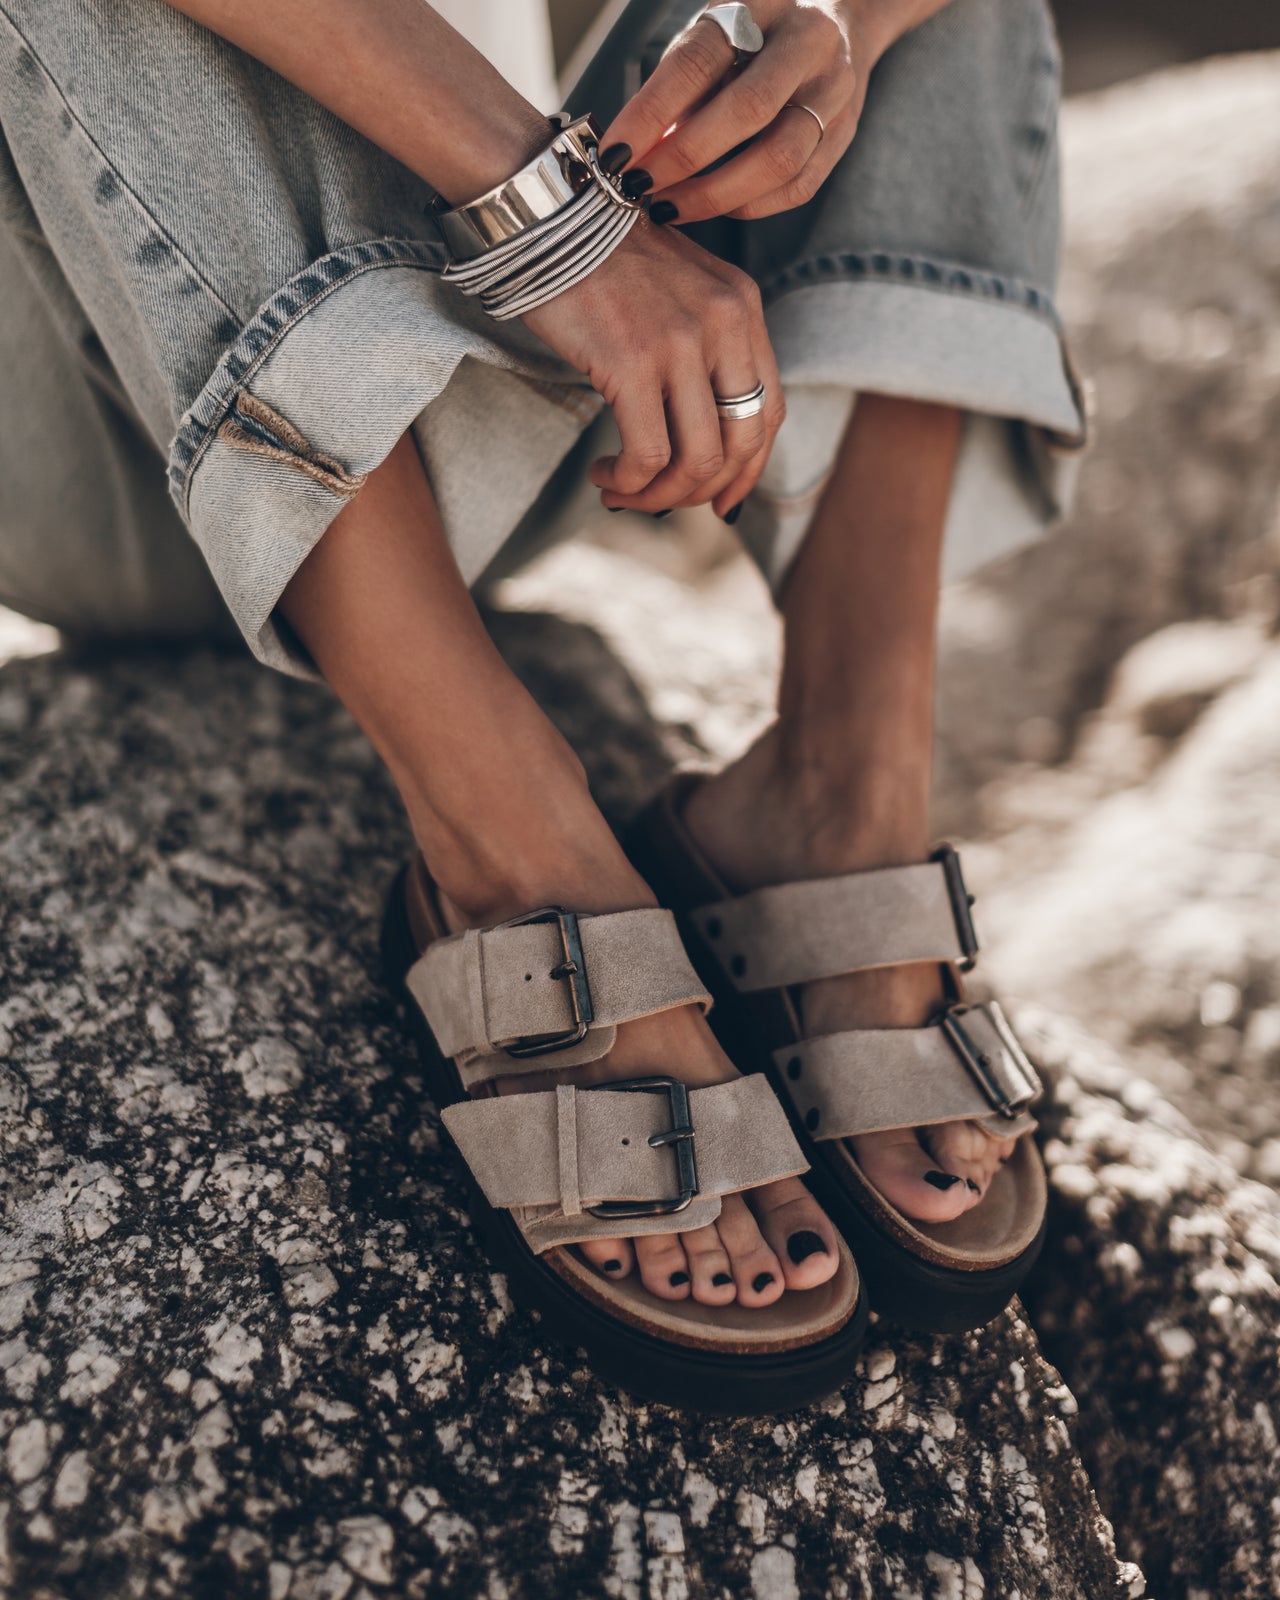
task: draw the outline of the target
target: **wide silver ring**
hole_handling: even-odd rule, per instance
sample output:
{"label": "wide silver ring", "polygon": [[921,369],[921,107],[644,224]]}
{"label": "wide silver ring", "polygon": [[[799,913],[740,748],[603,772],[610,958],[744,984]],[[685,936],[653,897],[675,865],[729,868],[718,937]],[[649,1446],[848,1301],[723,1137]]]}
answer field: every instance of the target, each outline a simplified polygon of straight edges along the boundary
{"label": "wide silver ring", "polygon": [[713,21],[723,32],[726,38],[735,51],[734,66],[739,66],[744,58],[755,54],[764,46],[764,35],[745,3],[713,4],[699,14],[695,21],[706,19]]}
{"label": "wide silver ring", "polygon": [[819,138],[818,142],[820,145],[825,135],[825,124],[819,113],[810,106],[801,102],[789,101],[784,104],[783,109],[791,108],[800,110],[807,113],[817,124],[819,132]]}
{"label": "wide silver ring", "polygon": [[765,408],[766,385],[761,381],[752,391],[743,395],[732,397],[714,396],[717,413],[723,420],[745,420],[761,414]]}

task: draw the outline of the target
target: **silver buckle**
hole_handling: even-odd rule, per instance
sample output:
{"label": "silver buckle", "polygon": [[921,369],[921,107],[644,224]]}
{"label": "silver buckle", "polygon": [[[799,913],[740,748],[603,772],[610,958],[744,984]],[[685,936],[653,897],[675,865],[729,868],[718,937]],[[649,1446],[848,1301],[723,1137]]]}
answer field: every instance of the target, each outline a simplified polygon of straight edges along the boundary
{"label": "silver buckle", "polygon": [[555,980],[567,980],[572,1023],[567,1029],[551,1034],[522,1036],[502,1047],[507,1054],[522,1060],[571,1048],[585,1037],[594,1018],[594,1007],[581,942],[578,915],[558,907],[545,907],[509,920],[498,926],[509,927],[556,922],[560,932],[563,958],[548,974]]}
{"label": "silver buckle", "polygon": [[944,843],[933,852],[930,859],[941,865],[962,955],[957,965],[962,972],[973,970],[980,947],[971,909],[976,898],[968,892],[962,870],[959,854],[951,844]]}
{"label": "silver buckle", "polygon": [[[1015,1120],[1042,1091],[1038,1077],[997,1002],[974,1006],[952,1005],[940,1015],[939,1023],[950,1043],[996,1113],[1009,1120]],[[972,1012],[984,1013],[995,1030],[1003,1048],[998,1060],[986,1053],[965,1026],[963,1018]]]}
{"label": "silver buckle", "polygon": [[586,1092],[600,1090],[667,1093],[671,1117],[671,1128],[650,1136],[647,1142],[651,1148],[671,1147],[675,1157],[678,1193],[673,1199],[650,1201],[620,1201],[606,1202],[585,1208],[593,1216],[610,1221],[675,1214],[684,1210],[700,1192],[695,1157],[695,1131],[691,1121],[688,1090],[684,1084],[667,1075],[593,1084]]}

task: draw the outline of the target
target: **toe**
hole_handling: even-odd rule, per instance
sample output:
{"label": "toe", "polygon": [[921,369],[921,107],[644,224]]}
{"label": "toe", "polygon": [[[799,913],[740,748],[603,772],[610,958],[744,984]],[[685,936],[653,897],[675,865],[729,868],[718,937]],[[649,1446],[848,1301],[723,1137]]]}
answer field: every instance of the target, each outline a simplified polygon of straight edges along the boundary
{"label": "toe", "polygon": [[756,1219],[742,1197],[736,1194],[725,1197],[717,1226],[722,1243],[728,1252],[739,1302],[745,1306],[761,1307],[774,1303],[785,1291],[785,1280],[781,1263],[764,1238]]}
{"label": "toe", "polygon": [[838,1250],[834,1228],[817,1202],[799,1179],[791,1178],[767,1185],[751,1193],[748,1202],[758,1221],[763,1237],[781,1264],[786,1286],[795,1290],[812,1288],[830,1279],[838,1267]]}
{"label": "toe", "polygon": [[632,1269],[634,1257],[630,1241],[626,1239],[593,1240],[582,1243],[579,1247],[584,1257],[605,1277],[618,1280],[626,1277]]}
{"label": "toe", "polygon": [[640,1276],[646,1288],[661,1298],[669,1300],[681,1300],[690,1297],[691,1281],[687,1258],[678,1235],[637,1236],[633,1242]]}
{"label": "toe", "polygon": [[734,1300],[737,1292],[729,1256],[715,1224],[682,1234],[680,1238],[688,1263],[693,1299],[708,1305],[726,1305]]}
{"label": "toe", "polygon": [[851,1141],[855,1155],[865,1175],[887,1200],[911,1219],[924,1222],[945,1222],[959,1217],[977,1198],[969,1188],[963,1174],[944,1165],[940,1156],[926,1151],[912,1128],[862,1136]]}
{"label": "toe", "polygon": [[1015,1147],[1016,1141],[991,1137],[979,1126],[971,1122],[957,1122],[920,1131],[920,1140],[942,1170],[962,1177],[969,1197],[966,1209],[976,1205],[985,1195],[996,1172]]}

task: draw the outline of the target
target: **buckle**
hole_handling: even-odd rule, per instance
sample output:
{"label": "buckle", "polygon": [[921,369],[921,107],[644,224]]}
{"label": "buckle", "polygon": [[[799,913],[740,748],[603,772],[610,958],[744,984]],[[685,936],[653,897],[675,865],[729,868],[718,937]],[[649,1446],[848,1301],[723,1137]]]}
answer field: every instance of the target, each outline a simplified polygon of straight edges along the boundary
{"label": "buckle", "polygon": [[933,852],[930,859],[942,866],[947,890],[963,958],[957,963],[962,972],[973,970],[980,947],[971,909],[976,899],[967,890],[958,853],[950,843],[944,843]]}
{"label": "buckle", "polygon": [[671,1147],[676,1158],[677,1197],[668,1200],[628,1202],[624,1201],[606,1202],[585,1208],[590,1215],[606,1220],[623,1220],[635,1218],[672,1215],[686,1209],[699,1192],[694,1145],[695,1131],[690,1119],[689,1094],[684,1084],[668,1076],[655,1076],[591,1085],[586,1092],[604,1090],[667,1094],[671,1119],[671,1128],[650,1136],[647,1142],[651,1148]]}
{"label": "buckle", "polygon": [[[1041,1090],[1038,1077],[997,1002],[976,1006],[952,1005],[941,1013],[938,1024],[996,1113],[1007,1119],[1016,1119]],[[983,1050],[961,1020],[972,1011],[986,1014],[1008,1056],[996,1061]],[[1009,1060],[1014,1070],[1008,1071]]]}
{"label": "buckle", "polygon": [[568,979],[568,994],[573,1021],[570,1027],[552,1034],[525,1035],[504,1046],[506,1053],[521,1060],[565,1050],[578,1043],[585,1037],[594,1018],[594,1007],[580,938],[579,919],[576,913],[549,905],[498,925],[504,927],[556,922],[561,936],[563,958],[548,975],[557,980]]}

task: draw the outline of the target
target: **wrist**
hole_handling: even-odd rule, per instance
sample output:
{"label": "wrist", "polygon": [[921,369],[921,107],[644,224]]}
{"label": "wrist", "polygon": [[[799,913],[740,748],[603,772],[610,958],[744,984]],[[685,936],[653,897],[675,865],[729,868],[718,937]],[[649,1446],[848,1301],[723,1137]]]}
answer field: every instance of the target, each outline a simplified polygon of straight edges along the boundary
{"label": "wrist", "polygon": [[548,146],[554,134],[550,121],[529,106],[528,112],[500,127],[489,125],[452,133],[449,138],[453,149],[448,172],[436,172],[438,160],[432,162],[433,174],[422,174],[431,183],[449,206],[465,205],[507,179]]}

